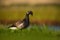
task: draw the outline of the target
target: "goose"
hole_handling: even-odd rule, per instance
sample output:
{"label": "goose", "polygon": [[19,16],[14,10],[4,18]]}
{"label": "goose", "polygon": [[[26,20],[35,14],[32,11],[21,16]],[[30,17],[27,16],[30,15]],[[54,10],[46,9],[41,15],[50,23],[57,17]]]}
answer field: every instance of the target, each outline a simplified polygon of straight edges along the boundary
{"label": "goose", "polygon": [[26,28],[29,27],[30,23],[29,19],[29,15],[32,15],[33,17],[33,12],[32,11],[28,11],[25,16],[25,17],[22,21],[18,21],[7,28],[14,30],[18,29],[22,29],[21,30]]}

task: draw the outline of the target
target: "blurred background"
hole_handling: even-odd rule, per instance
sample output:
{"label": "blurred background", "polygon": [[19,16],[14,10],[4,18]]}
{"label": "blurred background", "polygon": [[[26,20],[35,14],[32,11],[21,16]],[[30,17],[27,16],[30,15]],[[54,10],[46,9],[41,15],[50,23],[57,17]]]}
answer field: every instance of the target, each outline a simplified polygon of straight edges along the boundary
{"label": "blurred background", "polygon": [[[0,40],[60,40],[60,0],[0,0]],[[21,20],[19,21],[23,20],[27,11],[31,11],[29,10],[33,11],[33,16],[30,16],[30,23],[31,23],[29,27],[25,29],[21,30],[17,29],[18,30],[11,30],[7,27],[12,26],[10,25],[14,23],[19,20]]]}
{"label": "blurred background", "polygon": [[30,17],[30,22],[33,24],[40,24],[38,25],[42,24],[53,25],[60,25],[60,0],[0,0],[0,24],[11,24],[18,20],[22,20],[25,16],[25,13],[30,10],[34,12],[32,13],[35,15],[31,16]]}

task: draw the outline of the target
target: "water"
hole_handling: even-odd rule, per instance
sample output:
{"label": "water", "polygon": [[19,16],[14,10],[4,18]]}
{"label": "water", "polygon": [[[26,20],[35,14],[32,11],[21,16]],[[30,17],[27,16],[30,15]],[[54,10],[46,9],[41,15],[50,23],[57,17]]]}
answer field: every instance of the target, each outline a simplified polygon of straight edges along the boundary
{"label": "water", "polygon": [[48,29],[51,30],[60,31],[60,26],[48,26]]}
{"label": "water", "polygon": [[51,30],[60,31],[60,26],[50,25],[40,25],[39,27],[42,29],[46,29]]}

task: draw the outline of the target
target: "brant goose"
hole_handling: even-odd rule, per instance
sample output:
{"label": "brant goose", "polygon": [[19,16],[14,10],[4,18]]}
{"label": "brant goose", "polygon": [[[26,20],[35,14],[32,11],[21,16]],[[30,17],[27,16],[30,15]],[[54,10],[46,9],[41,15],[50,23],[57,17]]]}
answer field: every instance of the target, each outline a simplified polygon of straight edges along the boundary
{"label": "brant goose", "polygon": [[15,30],[18,29],[24,29],[28,27],[29,27],[30,22],[29,19],[29,15],[32,15],[33,17],[33,12],[32,11],[28,11],[25,16],[25,17],[22,21],[18,21],[10,26],[9,25],[9,29]]}

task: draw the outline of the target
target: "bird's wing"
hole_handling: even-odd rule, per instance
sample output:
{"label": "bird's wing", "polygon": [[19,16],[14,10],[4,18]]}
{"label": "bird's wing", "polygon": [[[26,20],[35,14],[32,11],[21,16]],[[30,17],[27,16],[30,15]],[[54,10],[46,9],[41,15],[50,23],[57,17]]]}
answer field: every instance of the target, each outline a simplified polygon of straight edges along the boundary
{"label": "bird's wing", "polygon": [[20,30],[21,29],[24,27],[24,23],[22,23],[17,26]]}
{"label": "bird's wing", "polygon": [[24,26],[24,22],[22,21],[17,21],[15,24],[17,28],[22,29]]}
{"label": "bird's wing", "polygon": [[22,23],[20,22],[22,21],[18,21],[14,24],[17,26]]}

